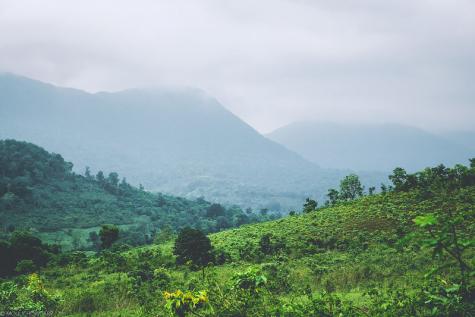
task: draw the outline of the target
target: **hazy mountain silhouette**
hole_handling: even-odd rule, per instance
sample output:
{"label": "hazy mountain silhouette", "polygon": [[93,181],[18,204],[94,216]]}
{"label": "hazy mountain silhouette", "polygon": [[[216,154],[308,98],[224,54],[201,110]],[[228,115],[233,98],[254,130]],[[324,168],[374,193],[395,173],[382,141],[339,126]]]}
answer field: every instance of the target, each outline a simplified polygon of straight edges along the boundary
{"label": "hazy mountain silhouette", "polygon": [[[202,91],[190,89],[174,90],[155,89],[143,90],[128,90],[115,93],[88,93],[78,90],[58,87],[11,74],[1,74],[0,79],[0,138],[12,138],[32,142],[59,153],[75,164],[75,170],[82,173],[87,165],[93,170],[116,171],[133,184],[141,183],[148,189],[190,197],[203,196],[207,199],[256,207],[289,208],[300,204],[306,196],[322,198],[329,187],[334,187],[347,171],[326,170],[318,167],[283,146],[265,138]],[[382,175],[366,175],[378,182]]]}
{"label": "hazy mountain silhouette", "polygon": [[[358,170],[389,171],[398,166],[414,171],[430,166],[442,163],[449,165],[467,162],[468,158],[475,156],[475,151],[463,145],[463,142],[457,143],[447,138],[435,135],[413,127],[394,124],[367,124],[353,125],[332,123],[310,122],[296,122],[278,129],[267,135],[271,139],[300,154],[305,158],[323,167],[336,168],[347,168]],[[458,135],[455,139],[461,139]]]}
{"label": "hazy mountain silhouette", "polygon": [[475,131],[450,131],[452,132],[447,132],[441,135],[444,137],[449,140],[462,146],[472,150],[472,153],[475,153]]}

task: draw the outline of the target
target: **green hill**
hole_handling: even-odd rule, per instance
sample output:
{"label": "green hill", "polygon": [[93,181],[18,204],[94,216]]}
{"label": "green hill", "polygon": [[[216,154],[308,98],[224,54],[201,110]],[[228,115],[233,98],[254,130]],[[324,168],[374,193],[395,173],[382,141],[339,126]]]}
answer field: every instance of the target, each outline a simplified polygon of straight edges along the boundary
{"label": "green hill", "polygon": [[[90,175],[82,176],[72,172],[72,164],[66,161],[58,154],[52,154],[34,144],[12,140],[0,140],[0,223],[4,235],[15,230],[30,230],[47,242],[61,244],[63,248],[90,249],[93,243],[89,240],[91,232],[98,232],[102,224],[115,224],[121,228],[123,241],[133,245],[149,243],[160,230],[175,230],[188,226],[193,226],[207,232],[212,232],[257,220],[257,215],[247,214],[236,207],[225,208],[200,199],[192,200],[161,194],[153,194],[132,186],[124,179],[120,180],[117,172],[104,176],[102,172],[95,176]],[[210,216],[209,211],[212,206],[217,207],[218,212]]]}
{"label": "green hill", "polygon": [[[440,165],[411,175],[398,168],[391,177],[393,188],[387,192],[350,201],[335,201],[333,205],[301,214],[263,223],[248,225],[210,235],[214,258],[213,263],[201,271],[191,263],[178,265],[173,254],[173,241],[163,241],[157,245],[112,252],[106,251],[88,258],[78,253],[63,255],[38,274],[18,278],[17,284],[5,284],[2,289],[17,292],[19,298],[31,298],[31,289],[40,289],[47,300],[33,302],[48,306],[60,316],[311,316],[473,316],[475,293],[474,269],[475,263],[475,160],[470,167],[458,165],[451,169]],[[22,305],[17,301],[10,301],[11,305]]]}

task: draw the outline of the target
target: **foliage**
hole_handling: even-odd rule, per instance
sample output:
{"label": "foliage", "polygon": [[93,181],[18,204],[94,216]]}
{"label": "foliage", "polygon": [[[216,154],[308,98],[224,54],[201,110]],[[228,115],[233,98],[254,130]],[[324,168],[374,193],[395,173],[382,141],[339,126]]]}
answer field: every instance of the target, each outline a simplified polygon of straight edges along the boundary
{"label": "foliage", "polygon": [[198,267],[204,267],[213,260],[212,248],[210,239],[199,230],[190,228],[183,228],[175,241],[173,252],[178,257],[176,258],[177,264],[185,264],[189,263],[193,266]]}
{"label": "foliage", "polygon": [[64,250],[78,249],[87,250],[97,250],[99,245],[97,235],[102,224],[112,224],[120,227],[121,235],[118,242],[133,245],[140,245],[152,243],[156,235],[162,231],[170,230],[172,234],[185,226],[193,226],[207,233],[214,232],[239,225],[271,219],[274,215],[245,214],[239,207],[225,207],[200,199],[192,200],[163,194],[144,191],[129,184],[113,171],[106,176],[101,170],[94,177],[88,168],[85,176],[72,173],[72,164],[65,161],[60,155],[51,153],[34,144],[12,140],[0,140],[0,235],[8,235],[15,230],[34,230],[36,236],[49,243],[60,244]]}
{"label": "foliage", "polygon": [[39,239],[28,232],[22,231],[14,231],[7,240],[0,240],[0,277],[11,275],[15,273],[32,273],[36,268],[44,266],[59,252],[59,248],[57,246],[45,244]]}
{"label": "foliage", "polygon": [[303,210],[304,213],[308,213],[313,211],[317,208],[317,204],[318,205],[316,201],[309,198],[306,198],[306,201],[303,206],[304,207]]}
{"label": "foliage", "polygon": [[43,283],[37,274],[32,274],[27,277],[25,286],[21,287],[11,282],[4,282],[0,284],[0,314],[3,316],[38,316],[49,315],[55,312],[61,299],[58,295],[51,294],[44,288]]}
{"label": "foliage", "polygon": [[119,229],[117,226],[109,225],[103,225],[100,230],[99,235],[101,242],[102,249],[103,248],[110,248],[115,241],[119,238]]}
{"label": "foliage", "polygon": [[[406,190],[392,190],[321,208],[316,211],[214,233],[207,236],[195,229],[186,228],[176,238],[173,232],[165,228],[157,232],[154,244],[138,247],[127,247],[117,244],[99,253],[81,252],[54,254],[46,267],[41,267],[42,281],[49,294],[60,292],[63,299],[54,310],[61,316],[136,316],[146,317],[165,316],[170,313],[176,316],[230,317],[243,316],[356,316],[473,316],[475,312],[475,297],[472,268],[475,262],[472,240],[475,233],[475,186],[463,185],[458,180],[449,187],[450,182],[445,181],[425,187]],[[2,293],[3,301],[12,303],[12,294],[27,294],[25,275],[8,279],[2,289],[15,291]],[[206,265],[207,275],[203,276],[196,269]],[[20,240],[39,246],[38,241],[29,238]],[[459,262],[456,253],[467,267],[463,273]],[[0,248],[10,248],[9,239]]]}
{"label": "foliage", "polygon": [[190,292],[192,291],[183,292],[180,290],[176,290],[178,291],[172,293],[168,292],[164,292],[163,295],[166,301],[165,307],[173,314],[179,317],[183,317],[189,312],[194,313],[205,305],[208,301],[208,299],[206,291]]}
{"label": "foliage", "polygon": [[354,174],[351,174],[347,176],[340,182],[340,193],[339,195],[340,199],[345,200],[353,200],[362,196],[363,196],[363,186],[362,186],[358,176]]}
{"label": "foliage", "polygon": [[236,273],[232,278],[233,288],[243,290],[253,294],[257,294],[264,289],[267,282],[267,278],[260,271],[252,267],[244,272],[240,273]]}
{"label": "foliage", "polygon": [[[363,196],[364,188],[361,183],[358,176],[355,174],[350,174],[340,181],[340,190],[333,189],[329,189],[327,194],[328,200],[329,198],[327,205],[334,205],[339,202],[345,201],[349,201],[354,200]],[[373,191],[372,189],[371,195]]]}

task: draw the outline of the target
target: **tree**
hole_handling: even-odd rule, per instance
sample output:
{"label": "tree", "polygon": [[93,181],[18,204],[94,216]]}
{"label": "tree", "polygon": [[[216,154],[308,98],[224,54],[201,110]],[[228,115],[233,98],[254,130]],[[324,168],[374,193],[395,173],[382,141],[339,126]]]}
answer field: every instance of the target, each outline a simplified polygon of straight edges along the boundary
{"label": "tree", "polygon": [[309,198],[306,198],[306,201],[303,206],[304,207],[303,210],[304,213],[308,213],[313,211],[317,208],[318,202]]}
{"label": "tree", "polygon": [[374,193],[376,189],[377,188],[373,186],[368,188],[368,193],[370,196],[374,195]]}
{"label": "tree", "polygon": [[210,239],[205,234],[199,230],[187,227],[181,230],[175,242],[173,252],[176,257],[177,264],[182,265],[191,262],[191,266],[204,268],[209,263],[212,261],[212,247]]}
{"label": "tree", "polygon": [[36,269],[36,267],[33,261],[31,260],[22,260],[18,262],[15,268],[15,271],[20,274],[26,274],[34,272]]}
{"label": "tree", "polygon": [[226,217],[223,216],[219,216],[216,220],[216,228],[218,231],[221,230],[231,227],[231,225]]}
{"label": "tree", "polygon": [[118,240],[119,234],[119,229],[117,226],[111,225],[103,225],[99,233],[99,235],[101,242],[101,247],[105,249],[106,248],[110,248],[114,242]]}
{"label": "tree", "polygon": [[347,176],[340,182],[340,199],[347,201],[356,199],[357,198],[363,196],[363,186],[362,186],[358,176],[355,174],[351,174]]}
{"label": "tree", "polygon": [[131,185],[127,183],[127,181],[125,177],[123,177],[119,185],[119,189],[120,189],[122,194],[123,194],[131,189]]}
{"label": "tree", "polygon": [[209,207],[207,208],[206,215],[208,218],[216,218],[220,216],[224,216],[225,212],[225,210],[223,206],[219,204],[215,203]]}
{"label": "tree", "polygon": [[339,192],[335,189],[329,189],[328,192],[327,196],[329,199],[330,206],[331,205],[335,205],[339,200],[339,196],[340,196]]}
{"label": "tree", "polygon": [[101,171],[99,171],[96,175],[96,180],[100,185],[104,185],[105,183],[105,177],[103,172]]}
{"label": "tree", "polygon": [[398,167],[393,170],[393,174],[389,176],[389,178],[393,184],[396,191],[399,191],[406,190],[408,176],[406,172],[403,168]]}
{"label": "tree", "polygon": [[86,166],[85,171],[85,176],[88,180],[92,179],[92,177],[89,166]]}
{"label": "tree", "polygon": [[243,224],[249,223],[249,218],[246,214],[242,213],[236,216],[235,225],[238,226],[245,225]]}
{"label": "tree", "polygon": [[99,249],[99,236],[96,231],[92,231],[90,232],[89,233],[89,237],[88,239],[91,243],[94,249]]}
{"label": "tree", "polygon": [[262,236],[259,242],[259,245],[261,252],[267,255],[272,253],[273,250],[271,240],[271,234],[266,234]]}
{"label": "tree", "polygon": [[114,187],[114,188],[118,186],[119,182],[119,178],[118,173],[114,172],[112,172],[108,175],[107,182],[107,183]]}

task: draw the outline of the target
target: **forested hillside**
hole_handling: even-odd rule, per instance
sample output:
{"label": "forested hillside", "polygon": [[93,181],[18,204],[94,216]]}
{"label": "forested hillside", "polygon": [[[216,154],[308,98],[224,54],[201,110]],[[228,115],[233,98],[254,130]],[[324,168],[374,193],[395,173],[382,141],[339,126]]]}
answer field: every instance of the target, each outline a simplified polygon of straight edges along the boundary
{"label": "forested hillside", "polygon": [[37,273],[21,276],[2,284],[3,294],[16,294],[9,297],[3,295],[2,307],[20,311],[48,311],[63,316],[312,316],[474,316],[475,284],[474,277],[475,253],[475,159],[470,166],[458,165],[450,169],[442,165],[412,174],[398,167],[390,177],[392,185],[380,194],[348,198],[347,178],[327,206],[319,208],[307,201],[302,214],[295,214],[282,219],[242,227],[205,236],[197,230],[183,229],[175,240],[163,239],[153,246],[125,250],[103,251],[89,258],[78,252],[53,256],[47,268],[40,270],[23,265],[17,271]]}
{"label": "forested hillside", "polygon": [[98,232],[102,224],[116,224],[122,229],[122,241],[133,245],[150,243],[161,230],[175,231],[186,226],[193,226],[205,232],[212,232],[255,221],[273,218],[269,215],[246,213],[237,207],[225,208],[218,204],[212,204],[202,199],[191,200],[158,193],[150,193],[129,184],[125,178],[121,178],[114,171],[106,175],[100,171],[94,176],[87,169],[85,175],[79,175],[72,172],[73,164],[65,161],[61,155],[49,153],[42,148],[29,143],[12,140],[0,140],[0,221],[2,234],[6,235],[16,230],[32,230],[35,234],[49,242],[60,243],[64,248],[87,249],[95,248],[91,236]]}
{"label": "forested hillside", "polygon": [[[338,179],[349,172],[322,169],[276,143],[264,137],[221,105],[218,101],[201,91],[190,89],[144,89],[129,90],[113,93],[100,93],[92,94],[77,90],[57,87],[29,79],[8,74],[0,74],[0,139],[10,138],[32,142],[62,155],[75,164],[75,172],[82,174],[86,166],[90,166],[94,174],[99,170],[116,172],[126,177],[130,183],[136,185],[143,184],[147,190],[163,192],[189,198],[204,197],[209,200],[256,209],[267,208],[284,212],[299,205],[308,195],[322,199],[327,188],[336,185]],[[379,184],[383,177],[382,173],[361,175],[367,185]]]}

